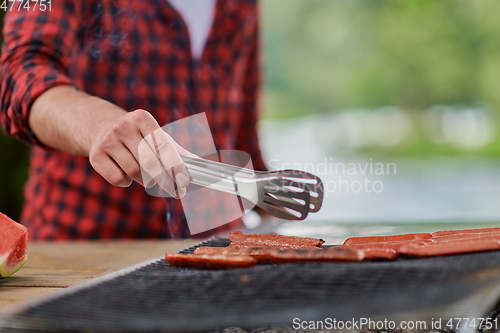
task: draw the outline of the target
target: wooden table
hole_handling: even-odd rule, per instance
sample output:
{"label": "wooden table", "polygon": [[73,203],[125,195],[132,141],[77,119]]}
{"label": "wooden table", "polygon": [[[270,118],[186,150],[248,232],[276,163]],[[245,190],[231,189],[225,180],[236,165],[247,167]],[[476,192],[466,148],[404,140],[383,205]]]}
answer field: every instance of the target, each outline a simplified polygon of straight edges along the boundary
{"label": "wooden table", "polygon": [[28,261],[22,269],[9,278],[0,280],[0,309],[15,303],[27,301],[89,280],[154,258],[163,256],[168,252],[175,252],[200,242],[200,240],[167,240],[137,241],[94,241],[30,243],[28,249]]}

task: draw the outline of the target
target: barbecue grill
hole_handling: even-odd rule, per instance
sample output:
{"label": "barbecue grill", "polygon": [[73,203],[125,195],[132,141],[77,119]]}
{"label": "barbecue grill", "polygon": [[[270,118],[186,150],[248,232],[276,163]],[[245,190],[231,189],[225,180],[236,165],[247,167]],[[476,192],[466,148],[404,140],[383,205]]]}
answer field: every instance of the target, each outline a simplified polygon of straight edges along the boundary
{"label": "barbecue grill", "polygon": [[[273,325],[292,325],[294,318],[317,321],[332,317],[339,321],[364,318],[400,321],[440,319],[485,317],[492,311],[500,297],[500,251],[485,252],[438,257],[389,261],[345,263],[321,263],[261,265],[251,268],[216,270],[171,267],[163,259],[101,278],[82,285],[73,287],[12,309],[0,318],[0,332],[44,331],[67,332],[196,332],[220,331],[228,327],[242,327],[248,330]],[[227,246],[230,242],[225,239],[212,239],[198,246]],[[197,246],[185,250],[180,253],[191,253]]]}

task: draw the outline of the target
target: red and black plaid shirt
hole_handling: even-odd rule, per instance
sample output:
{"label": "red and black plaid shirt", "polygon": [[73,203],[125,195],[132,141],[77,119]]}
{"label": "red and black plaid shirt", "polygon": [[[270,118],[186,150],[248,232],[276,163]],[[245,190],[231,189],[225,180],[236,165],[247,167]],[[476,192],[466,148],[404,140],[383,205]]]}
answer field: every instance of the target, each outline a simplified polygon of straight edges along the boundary
{"label": "red and black plaid shirt", "polygon": [[105,99],[129,111],[140,108],[150,111],[161,125],[197,113],[206,112],[217,149],[235,149],[250,152],[255,169],[265,169],[258,146],[256,126],[257,118],[256,104],[259,83],[258,52],[258,8],[255,0],[217,0],[213,25],[201,60],[192,60],[187,28],[180,15],[166,0],[58,0],[53,2],[51,11],[11,11],[6,15],[0,73],[1,123],[5,132],[33,146],[29,178],[25,190],[25,204],[20,221],[29,228],[31,239],[72,239],[190,237],[180,201],[149,196],[141,186],[135,183],[129,188],[113,187],[91,168],[88,158],[75,156],[45,148],[29,128],[28,119],[30,107],[35,99],[46,90],[57,85],[73,85],[88,93]]}

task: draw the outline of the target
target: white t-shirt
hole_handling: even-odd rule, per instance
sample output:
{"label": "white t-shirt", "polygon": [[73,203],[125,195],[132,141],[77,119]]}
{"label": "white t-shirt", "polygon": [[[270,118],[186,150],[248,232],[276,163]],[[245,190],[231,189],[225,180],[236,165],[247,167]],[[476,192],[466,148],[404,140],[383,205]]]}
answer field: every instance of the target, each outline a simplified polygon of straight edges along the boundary
{"label": "white t-shirt", "polygon": [[188,27],[191,47],[191,51],[193,58],[200,59],[214,19],[216,0],[168,0],[173,7],[181,14]]}

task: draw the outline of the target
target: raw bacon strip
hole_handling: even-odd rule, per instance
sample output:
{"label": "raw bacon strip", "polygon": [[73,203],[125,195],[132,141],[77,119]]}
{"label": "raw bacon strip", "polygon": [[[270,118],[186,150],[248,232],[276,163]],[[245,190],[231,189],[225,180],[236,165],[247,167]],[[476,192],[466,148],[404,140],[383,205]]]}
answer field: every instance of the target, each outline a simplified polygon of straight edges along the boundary
{"label": "raw bacon strip", "polygon": [[398,258],[398,254],[396,250],[390,249],[386,249],[372,248],[374,249],[370,249],[362,250],[362,251],[364,255],[365,259],[383,259],[394,260]]}
{"label": "raw bacon strip", "polygon": [[467,234],[476,233],[480,234],[493,233],[499,233],[500,235],[500,227],[494,227],[490,228],[469,229],[457,230],[451,230],[439,231],[432,233],[432,237],[446,236],[460,234]]}
{"label": "raw bacon strip", "polygon": [[436,243],[432,244],[432,243],[422,246],[412,244],[400,247],[397,253],[411,256],[423,257],[455,254],[472,252],[476,252],[500,249],[500,241],[491,239],[485,240],[476,239],[472,240],[455,241]]}
{"label": "raw bacon strip", "polygon": [[[398,254],[397,250],[400,247],[408,244],[408,242],[390,242],[386,243],[373,243],[350,245],[343,245],[340,247],[345,248],[352,249],[361,251],[364,255],[364,259],[383,259],[394,260],[398,258]],[[414,244],[425,244],[422,242],[417,242]]]}
{"label": "raw bacon strip", "polygon": [[439,236],[433,237],[432,240],[437,243],[450,242],[464,240],[462,241],[471,240],[499,240],[500,242],[500,233],[490,232],[492,233],[480,233],[482,234],[476,233],[454,234],[453,235]]}
{"label": "raw bacon strip", "polygon": [[434,240],[430,239],[425,240],[402,241],[396,242],[386,242],[368,243],[364,243],[348,245],[342,245],[342,247],[350,248],[355,249],[361,250],[378,249],[392,249],[397,251],[401,246],[409,245],[410,244],[415,245],[419,245],[423,246],[429,243],[434,243]]}
{"label": "raw bacon strip", "polygon": [[255,259],[259,263],[274,263],[273,256],[268,251],[272,248],[254,247],[230,246],[228,247],[200,247],[195,250],[193,254],[216,255],[225,255],[230,256],[241,255],[250,256]]}
{"label": "raw bacon strip", "polygon": [[233,247],[229,246],[224,248],[218,247],[201,247],[196,249],[194,253],[196,254],[238,256],[236,255],[250,256],[254,258],[260,263],[274,263],[297,262],[325,262],[348,261],[359,261],[363,260],[364,256],[362,252],[355,249],[351,249],[338,247],[334,247],[323,249],[318,248],[298,249],[264,247]]}
{"label": "raw bacon strip", "polygon": [[324,249],[324,248],[312,246],[310,247],[298,248],[288,247],[262,246],[251,246],[241,245],[237,243],[232,243],[225,249],[230,249],[234,251],[249,251],[247,250],[251,249],[254,251],[261,251],[259,252],[265,251],[271,249],[280,249],[284,250],[284,249],[305,250],[311,250],[311,251]]}
{"label": "raw bacon strip", "polygon": [[396,250],[387,248],[370,248],[368,249],[360,250],[364,255],[364,259],[379,259],[394,260],[398,258],[398,254]]}
{"label": "raw bacon strip", "polygon": [[408,241],[415,240],[423,240],[432,238],[432,235],[428,233],[414,233],[410,234],[395,235],[383,236],[377,236],[357,237],[353,237],[349,238],[344,241],[343,245],[349,245],[369,243],[390,242]]}
{"label": "raw bacon strip", "polygon": [[338,247],[332,247],[318,250],[311,249],[271,249],[270,253],[276,263],[282,263],[327,262],[350,261],[362,261],[364,258],[363,252],[357,250]]}
{"label": "raw bacon strip", "polygon": [[165,259],[171,266],[188,267],[203,268],[220,269],[231,268],[252,267],[257,264],[257,260],[249,256],[237,255],[238,256],[218,255],[183,254],[179,254],[166,254]]}
{"label": "raw bacon strip", "polygon": [[304,249],[321,246],[324,242],[324,240],[320,239],[304,237],[278,235],[258,234],[250,234],[246,235],[242,232],[238,231],[234,231],[230,233],[229,238],[232,244],[243,246],[256,247],[274,247],[296,249]]}

